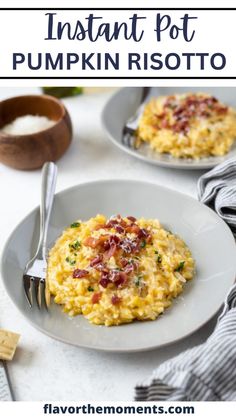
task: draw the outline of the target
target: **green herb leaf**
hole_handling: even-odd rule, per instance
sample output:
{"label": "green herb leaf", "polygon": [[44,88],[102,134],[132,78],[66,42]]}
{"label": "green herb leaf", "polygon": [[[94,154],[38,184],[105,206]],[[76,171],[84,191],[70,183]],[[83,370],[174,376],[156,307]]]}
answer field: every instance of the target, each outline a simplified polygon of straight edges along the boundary
{"label": "green herb leaf", "polygon": [[70,227],[73,228],[78,228],[80,226],[80,222],[75,222],[71,224]]}
{"label": "green herb leaf", "polygon": [[162,261],[162,257],[159,253],[158,250],[155,250],[154,252],[157,256],[157,260],[156,258],[157,263],[161,263]]}
{"label": "green herb leaf", "polygon": [[185,261],[181,261],[178,266],[175,270],[177,272],[181,272],[183,270],[185,263]]}
{"label": "green herb leaf", "polygon": [[162,262],[162,257],[163,256],[159,255],[157,257],[157,262],[160,263]]}
{"label": "green herb leaf", "polygon": [[144,239],[141,243],[141,248],[145,248],[146,246],[146,242]]}
{"label": "green herb leaf", "polygon": [[140,285],[142,280],[142,276],[140,275],[136,277],[135,276],[134,283],[136,287],[139,287]]}
{"label": "green herb leaf", "polygon": [[74,260],[72,260],[68,257],[66,257],[65,261],[71,265],[72,266],[76,264],[76,261]]}
{"label": "green herb leaf", "polygon": [[69,246],[70,249],[73,250],[78,250],[81,245],[79,241],[78,240],[73,243],[70,243]]}
{"label": "green herb leaf", "polygon": [[88,286],[87,290],[91,292],[95,291],[93,290],[95,289],[91,286]]}

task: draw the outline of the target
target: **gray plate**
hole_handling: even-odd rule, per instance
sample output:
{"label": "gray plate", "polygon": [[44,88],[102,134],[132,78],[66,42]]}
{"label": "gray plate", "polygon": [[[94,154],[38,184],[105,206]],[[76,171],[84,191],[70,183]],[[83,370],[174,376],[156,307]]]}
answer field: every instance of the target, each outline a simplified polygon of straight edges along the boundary
{"label": "gray plate", "polygon": [[[142,145],[137,151],[122,144],[122,131],[128,119],[134,115],[139,106],[142,94],[142,88],[136,87],[130,87],[121,89],[113,95],[106,105],[103,111],[102,116],[103,125],[106,132],[111,141],[122,150],[136,157],[149,163],[165,167],[171,167],[177,169],[204,169],[211,168],[229,158],[236,156],[236,144],[234,144],[229,153],[222,157],[214,157],[204,158],[199,160],[175,158],[167,154],[161,154],[154,151],[147,145]],[[236,108],[236,88],[232,87],[186,87],[155,87],[152,91],[153,96],[168,95],[175,93],[190,92],[205,92],[211,94],[221,100],[226,104]]]}
{"label": "gray plate", "polygon": [[156,185],[143,182],[114,180],[116,181],[101,181],[84,184],[68,189],[56,195],[51,221],[49,236],[49,245],[52,246],[56,238],[61,234],[62,230],[74,220],[80,218],[85,220],[99,213],[103,213],[108,216],[119,213],[123,215],[131,215],[158,218],[165,227],[180,235],[186,242],[192,251],[197,264],[197,274],[194,280],[187,284],[184,292],[160,318],[155,321],[139,322],[110,328],[92,325],[80,315],[71,319],[61,311],[59,306],[52,304],[49,312],[39,312],[37,308],[30,309],[25,300],[22,287],[22,274],[25,264],[31,257],[36,247],[38,236],[39,208],[35,209],[19,224],[11,235],[4,249],[2,259],[2,275],[5,286],[9,295],[20,311],[35,327],[54,338],[79,346],[111,351],[142,351],[162,346],[178,340],[193,332],[200,327],[214,315],[220,307],[230,287],[234,281],[236,269],[236,248],[233,237],[228,227],[214,212],[190,197]]}

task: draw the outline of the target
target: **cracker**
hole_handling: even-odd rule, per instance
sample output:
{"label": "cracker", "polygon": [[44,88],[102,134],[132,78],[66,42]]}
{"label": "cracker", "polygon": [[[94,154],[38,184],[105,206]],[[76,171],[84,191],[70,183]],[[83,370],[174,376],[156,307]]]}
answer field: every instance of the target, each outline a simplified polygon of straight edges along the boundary
{"label": "cracker", "polygon": [[9,361],[13,359],[15,352],[20,336],[19,334],[11,332],[7,330],[0,329],[0,360],[5,360]]}

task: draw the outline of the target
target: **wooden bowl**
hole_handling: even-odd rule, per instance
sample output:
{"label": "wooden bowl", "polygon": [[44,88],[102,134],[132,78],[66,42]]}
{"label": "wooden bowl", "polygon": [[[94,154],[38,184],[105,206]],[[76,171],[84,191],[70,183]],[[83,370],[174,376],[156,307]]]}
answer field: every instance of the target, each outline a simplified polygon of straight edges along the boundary
{"label": "wooden bowl", "polygon": [[0,162],[11,167],[16,169],[27,170],[37,169],[43,166],[46,161],[56,161],[63,155],[71,143],[72,137],[72,125],[70,117],[64,105],[58,100],[50,96],[44,95],[31,95],[25,96],[14,97],[0,102],[0,129],[13,121],[18,117],[29,115],[37,115],[47,117],[56,122],[53,126],[33,134],[19,135],[10,135],[0,132]]}

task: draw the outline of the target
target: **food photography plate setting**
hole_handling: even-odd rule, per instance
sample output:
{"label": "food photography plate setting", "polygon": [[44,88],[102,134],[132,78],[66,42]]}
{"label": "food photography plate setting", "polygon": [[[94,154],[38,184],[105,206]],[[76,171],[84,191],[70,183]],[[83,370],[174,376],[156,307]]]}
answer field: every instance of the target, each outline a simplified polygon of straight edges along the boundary
{"label": "food photography plate setting", "polygon": [[[80,370],[83,378],[87,377],[86,363],[92,362],[95,373],[102,376],[103,387],[107,385],[101,356],[106,360],[109,371],[113,371],[119,384],[119,375],[126,361],[128,378],[124,390],[118,390],[115,382],[107,399],[117,390],[121,399],[141,378],[129,358],[131,352],[133,363],[142,365],[142,371],[148,375],[153,368],[184,350],[204,342],[213,330],[228,294],[235,281],[236,263],[235,231],[236,121],[236,88],[210,87],[157,87],[93,88],[47,87],[42,88],[7,88],[2,90],[0,105],[0,163],[3,210],[1,254],[1,293],[0,302],[4,308],[0,325],[0,359],[10,362],[16,353],[10,371],[19,361],[16,387],[21,399],[27,396],[19,384],[30,374],[37,373],[45,355],[58,369],[60,363],[64,375],[72,368]],[[33,346],[42,347],[42,353],[34,349],[31,359],[29,354]],[[80,389],[82,399],[87,397],[86,390]],[[53,389],[53,380],[47,371],[47,377]],[[30,389],[33,398],[37,398],[35,389]],[[31,372],[21,366],[32,365]],[[66,355],[68,370],[63,365]],[[19,212],[14,211],[15,201]],[[65,398],[70,394],[67,387]]]}
{"label": "food photography plate setting", "polygon": [[[59,305],[52,304],[48,311],[39,311],[36,307],[32,309],[26,304],[22,281],[25,265],[34,253],[39,233],[38,209],[32,212],[13,232],[3,252],[2,267],[3,279],[9,295],[25,317],[39,329],[53,337],[76,345],[105,350],[124,351],[135,351],[155,348],[175,341],[195,331],[214,315],[220,307],[227,292],[233,282],[236,265],[234,240],[227,226],[207,207],[184,195],[152,184],[130,181],[105,181],[80,185],[60,193],[55,198],[48,239],[49,247],[53,246],[55,241],[66,227],[70,226],[63,241],[57,244],[58,248],[53,250],[49,259],[50,286],[59,304],[69,300],[66,306],[68,311],[76,314],[81,304],[76,303],[76,299],[86,299],[82,305],[86,313],[93,296],[102,293],[100,301],[92,302],[95,312],[86,316],[94,323],[104,323],[104,318],[98,316],[103,309],[111,327],[92,325],[81,315],[71,317],[64,313]],[[73,227],[74,220],[87,220],[99,213],[108,217],[113,214],[131,214],[139,219],[141,218],[154,243],[147,242],[146,248],[136,252],[129,249],[121,252],[120,258],[127,262],[134,257],[132,262],[141,264],[140,275],[147,288],[142,296],[142,284],[134,284],[135,292],[126,283],[116,286],[112,281],[108,284],[101,284],[102,270],[90,284],[91,272],[80,277],[80,272],[95,260],[97,253],[91,252],[92,247],[83,245],[87,249],[81,249],[80,227]],[[90,237],[107,234],[113,238],[122,236],[115,229],[104,231],[103,227],[104,221],[103,217],[96,217],[88,231],[81,233],[84,243]],[[157,315],[155,301],[162,314],[164,304],[182,291],[183,286],[183,292],[170,307],[156,320],[152,321]],[[155,234],[145,220],[159,219],[165,230],[159,231],[159,224],[155,225]],[[140,316],[141,321],[136,321],[126,325],[114,326],[119,311],[121,323],[129,322]],[[111,270],[116,273],[117,265],[113,257],[108,255],[106,264],[115,265]],[[134,271],[128,281],[138,280],[139,274]],[[114,305],[112,301],[113,294],[121,299]],[[70,285],[66,279],[63,287],[63,275],[70,276]],[[128,198],[124,201],[118,198],[124,194]],[[228,250],[224,258],[221,257],[226,246]],[[186,243],[179,242],[178,234]],[[136,239],[126,240],[128,245]],[[187,264],[181,270],[181,263]],[[76,277],[72,283],[73,271]],[[84,261],[86,252],[90,254]],[[129,307],[133,307],[133,315],[130,311]],[[76,202],[80,202],[79,211]],[[136,233],[127,233],[131,237]],[[127,272],[125,266],[121,272]],[[211,300],[205,297],[211,294]],[[110,288],[109,296],[105,295]],[[78,290],[79,285],[84,290]],[[161,294],[155,296],[155,291]],[[89,229],[84,225],[83,230]],[[163,260],[157,261],[158,256]],[[24,246],[20,245],[24,239]],[[86,284],[82,283],[86,277]]]}
{"label": "food photography plate setting", "polygon": [[171,87],[135,88],[129,87],[117,91],[108,102],[102,114],[104,128],[110,139],[116,146],[135,157],[152,164],[178,169],[194,169],[198,170],[212,168],[226,159],[235,156],[236,152],[235,144],[236,128],[236,110],[235,88],[213,87],[187,87]]}

